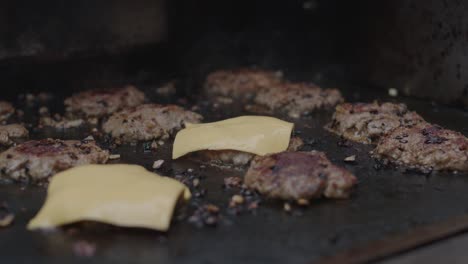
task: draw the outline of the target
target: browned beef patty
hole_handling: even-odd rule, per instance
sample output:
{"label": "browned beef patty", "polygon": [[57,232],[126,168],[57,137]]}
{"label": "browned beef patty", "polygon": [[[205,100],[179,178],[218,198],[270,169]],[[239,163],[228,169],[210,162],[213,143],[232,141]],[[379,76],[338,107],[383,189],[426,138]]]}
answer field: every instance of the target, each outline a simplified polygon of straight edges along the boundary
{"label": "browned beef patty", "polygon": [[59,172],[79,165],[105,163],[108,159],[108,151],[102,149],[92,141],[65,140],[53,139],[38,140],[28,141],[13,147],[0,154],[0,177],[17,181],[30,180],[34,182],[40,182],[46,180],[50,177]]}
{"label": "browned beef patty", "polygon": [[335,89],[323,89],[313,84],[281,82],[262,89],[258,92],[254,100],[255,103],[260,105],[265,106],[271,110],[285,112],[290,116],[296,118],[315,110],[330,108],[343,101],[343,97],[339,91]]}
{"label": "browned beef patty", "polygon": [[383,103],[372,102],[374,103],[344,103],[337,106],[332,118],[332,122],[325,127],[330,131],[346,139],[366,144],[376,143],[379,138],[393,129],[403,126],[411,126],[419,123],[424,122],[423,118],[416,113],[408,110],[405,104]]}
{"label": "browned beef patty", "polygon": [[212,73],[207,76],[204,86],[205,92],[210,95],[214,95],[248,99],[253,97],[261,88],[270,86],[281,81],[282,73],[264,70],[241,68],[243,69],[229,70],[219,70]]}
{"label": "browned beef patty", "polygon": [[15,110],[11,103],[4,101],[0,101],[0,122],[6,121],[15,111]]}
{"label": "browned beef patty", "polygon": [[352,188],[357,182],[356,177],[348,171],[331,163],[323,152],[314,151],[308,152],[292,152],[288,151],[264,156],[258,156],[254,158],[245,176],[244,182],[248,188],[254,189],[271,198],[277,198],[286,200],[293,199],[309,199],[318,198],[322,196],[329,198],[348,198]]}
{"label": "browned beef patty", "polygon": [[100,117],[108,115],[128,107],[138,106],[144,103],[145,99],[144,93],[137,89],[135,86],[127,85],[127,86],[120,88],[101,90],[91,90],[82,92],[65,99],[64,103],[67,108],[67,111],[76,114],[83,115],[90,117]]}
{"label": "browned beef patty", "polygon": [[380,139],[375,150],[373,151],[373,155],[377,158],[390,161],[394,163],[424,171],[431,170],[451,170],[468,171],[468,139],[460,133],[445,129],[438,126],[426,123],[421,123],[412,127],[400,127],[395,129],[385,136]]}
{"label": "browned beef patty", "polygon": [[28,130],[22,125],[18,124],[10,124],[8,125],[0,125],[0,145],[9,146],[14,144],[18,139],[27,138],[29,134]]}
{"label": "browned beef patty", "polygon": [[202,116],[194,112],[186,110],[184,108],[174,105],[145,104],[135,107],[125,109],[112,115],[103,125],[104,132],[108,133],[114,138],[127,142],[146,141],[156,139],[164,139],[169,137],[170,135],[183,128],[185,122],[194,123],[198,123],[202,120]]}
{"label": "browned beef patty", "polygon": [[[216,164],[227,165],[241,166],[248,165],[255,156],[254,154],[240,151],[232,150],[205,150],[203,151],[199,151],[192,154],[195,159],[203,160],[202,161]],[[288,149],[290,151],[295,151],[302,147],[303,143],[302,139],[298,137],[292,137],[289,144]]]}

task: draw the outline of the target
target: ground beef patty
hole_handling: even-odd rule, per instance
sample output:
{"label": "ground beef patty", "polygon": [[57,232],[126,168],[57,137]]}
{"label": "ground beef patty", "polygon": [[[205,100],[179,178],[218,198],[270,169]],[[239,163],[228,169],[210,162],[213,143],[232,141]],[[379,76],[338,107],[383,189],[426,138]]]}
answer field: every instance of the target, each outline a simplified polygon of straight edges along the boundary
{"label": "ground beef patty", "polygon": [[323,89],[313,84],[282,82],[260,90],[255,97],[254,102],[259,105],[265,106],[271,110],[285,112],[290,116],[296,118],[315,110],[319,109],[330,108],[343,101],[343,97],[339,91],[335,89]]}
{"label": "ground beef patty", "polygon": [[336,106],[336,110],[332,118],[332,122],[326,126],[326,129],[346,139],[366,144],[376,143],[381,136],[398,127],[403,126],[411,126],[419,123],[424,122],[423,118],[414,112],[408,111],[407,107],[403,104],[383,103],[374,102],[372,103],[346,103]]}
{"label": "ground beef patty", "polygon": [[103,125],[104,132],[109,133],[114,138],[127,142],[146,141],[160,138],[165,139],[175,132],[183,128],[185,122],[194,123],[198,123],[202,120],[202,116],[194,112],[188,111],[181,107],[174,105],[145,104],[140,106],[129,108],[113,114]]}
{"label": "ground beef patty", "polygon": [[0,154],[0,177],[17,181],[21,181],[30,180],[34,182],[40,182],[46,180],[50,177],[59,172],[79,165],[105,163],[109,156],[108,151],[104,150],[99,147],[92,141],[65,140],[51,139],[28,141],[11,148]]}
{"label": "ground beef patty", "polygon": [[2,145],[9,146],[14,144],[18,139],[27,138],[29,134],[28,130],[22,125],[18,124],[12,124],[8,125],[0,125],[0,145]]}
{"label": "ground beef patty", "polygon": [[326,157],[324,153],[316,151],[306,152],[290,152],[289,151],[265,156],[258,156],[254,158],[245,176],[244,182],[248,188],[254,189],[271,198],[277,198],[286,200],[293,199],[309,199],[318,198],[322,196],[329,198],[348,198],[352,187],[356,184],[357,180],[355,176],[345,169],[332,164]]}
{"label": "ground beef patty", "polygon": [[278,72],[254,69],[241,68],[243,69],[229,70],[219,70],[212,73],[207,76],[204,86],[205,92],[210,95],[214,95],[248,99],[253,97],[258,90],[264,87],[268,87],[281,81],[282,73]]}
{"label": "ground beef patty", "polygon": [[64,103],[67,108],[67,111],[76,114],[83,114],[89,117],[100,117],[109,115],[119,110],[129,107],[140,105],[144,103],[145,99],[145,94],[132,85],[127,85],[127,86],[120,88],[101,90],[91,90],[82,92],[65,99]]}
{"label": "ground beef patty", "polygon": [[[243,166],[249,164],[255,156],[254,154],[240,151],[232,150],[205,150],[203,151],[199,151],[192,154],[193,157],[202,161],[216,164],[227,165]],[[302,148],[303,143],[302,139],[298,137],[292,137],[289,144],[288,149],[290,151],[297,151],[301,146]]]}
{"label": "ground beef patty", "polygon": [[4,101],[0,101],[0,122],[6,121],[15,111],[14,107],[8,102]]}
{"label": "ground beef patty", "polygon": [[426,123],[421,123],[412,127],[400,127],[394,130],[381,139],[373,153],[374,157],[385,160],[408,167],[418,169],[423,171],[438,170],[451,170],[468,171],[468,139],[460,133],[445,129],[439,126]]}

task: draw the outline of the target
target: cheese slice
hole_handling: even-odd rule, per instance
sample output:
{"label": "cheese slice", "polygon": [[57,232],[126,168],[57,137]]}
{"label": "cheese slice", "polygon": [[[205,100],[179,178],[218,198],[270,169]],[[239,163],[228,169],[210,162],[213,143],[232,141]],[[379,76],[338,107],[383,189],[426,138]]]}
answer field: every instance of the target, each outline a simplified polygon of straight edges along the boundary
{"label": "cheese slice", "polygon": [[203,150],[236,150],[261,155],[280,152],[287,149],[294,124],[276,118],[264,116],[242,116],[212,123],[196,124],[186,124],[186,128],[178,132],[174,141],[172,158],[176,159],[191,152]]}
{"label": "cheese slice", "polygon": [[101,222],[118,226],[129,227],[147,228],[162,231],[168,230],[175,206],[179,200],[188,200],[191,195],[189,189],[178,181],[167,177],[163,177],[148,171],[143,167],[136,165],[112,164],[114,165],[85,165],[76,167],[57,174],[52,178],[48,188],[47,198],[45,203],[39,212],[28,224],[28,229],[47,229],[66,224],[87,220]]}

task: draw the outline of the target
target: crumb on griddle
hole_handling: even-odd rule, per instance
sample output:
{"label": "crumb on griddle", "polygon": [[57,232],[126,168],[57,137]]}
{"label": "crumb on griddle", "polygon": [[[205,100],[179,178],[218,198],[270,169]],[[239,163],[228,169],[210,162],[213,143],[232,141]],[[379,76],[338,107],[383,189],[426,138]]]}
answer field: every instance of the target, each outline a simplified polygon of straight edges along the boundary
{"label": "crumb on griddle", "polygon": [[10,226],[13,222],[15,218],[15,214],[12,213],[9,208],[8,204],[5,202],[3,202],[0,206],[0,227],[5,227]]}
{"label": "crumb on griddle", "polygon": [[310,204],[309,200],[301,198],[301,199],[296,200],[296,203],[301,206],[308,206]]}
{"label": "crumb on griddle", "polygon": [[109,160],[111,160],[120,159],[121,155],[119,154],[112,154],[110,155],[109,156]]}
{"label": "crumb on griddle", "polygon": [[224,178],[224,182],[223,187],[226,188],[237,188],[241,187],[242,183],[242,179],[240,177],[236,177],[235,176],[231,177],[228,177]]}
{"label": "crumb on griddle", "polygon": [[206,205],[199,206],[194,212],[188,219],[188,222],[195,225],[195,226],[200,228],[204,226],[208,226],[212,227],[217,225],[221,218],[220,210],[218,206],[211,204],[204,204]]}
{"label": "crumb on griddle", "polygon": [[74,243],[73,242],[73,247],[72,249],[74,254],[79,257],[93,257],[96,251],[96,244],[84,240],[80,240]]}
{"label": "crumb on griddle", "polygon": [[159,160],[154,161],[153,165],[152,166],[153,169],[157,169],[161,168],[162,164],[163,166],[164,160],[161,159]]}
{"label": "crumb on griddle", "polygon": [[352,155],[347,157],[344,159],[345,162],[352,163],[356,161],[356,155]]}

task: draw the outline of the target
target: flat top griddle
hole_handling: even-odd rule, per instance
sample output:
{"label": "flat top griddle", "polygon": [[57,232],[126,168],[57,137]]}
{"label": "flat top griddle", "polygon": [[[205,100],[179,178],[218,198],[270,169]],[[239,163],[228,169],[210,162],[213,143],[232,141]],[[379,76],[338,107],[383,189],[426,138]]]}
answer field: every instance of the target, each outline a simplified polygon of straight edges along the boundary
{"label": "flat top griddle", "polygon": [[[13,226],[0,230],[0,255],[3,263],[234,263],[310,263],[324,256],[331,255],[394,234],[405,232],[419,226],[441,221],[465,214],[468,209],[468,175],[464,173],[435,172],[424,174],[390,166],[386,167],[371,159],[368,153],[373,147],[355,143],[347,147],[339,146],[340,138],[324,130],[323,126],[330,120],[331,111],[318,111],[300,119],[292,119],[279,115],[277,116],[296,123],[295,133],[305,141],[304,151],[314,149],[326,152],[331,160],[353,172],[360,182],[350,200],[315,200],[305,209],[294,207],[291,213],[284,212],[282,202],[263,200],[255,214],[245,211],[238,215],[232,215],[227,208],[231,196],[239,191],[222,189],[223,179],[229,176],[243,176],[245,170],[206,165],[190,159],[170,160],[171,142],[167,143],[154,152],[145,151],[144,143],[121,146],[111,152],[121,154],[121,159],[111,162],[140,164],[151,170],[151,165],[155,160],[162,159],[166,162],[156,172],[170,176],[179,175],[202,177],[199,189],[207,189],[206,195],[200,198],[194,197],[189,205],[177,214],[169,232],[165,233],[139,229],[124,229],[104,225],[78,226],[76,233],[64,228],[54,232],[30,232],[25,229],[26,224],[36,213],[43,203],[46,191],[43,187],[0,184],[0,201],[6,201],[16,216]],[[459,109],[434,105],[426,101],[407,98],[396,98],[422,115],[426,120],[468,135],[468,112]],[[216,227],[199,227],[187,222],[188,218],[198,205],[210,202],[221,207],[222,219]],[[209,100],[199,99],[185,106],[197,104],[206,121],[212,121],[245,114],[240,107],[233,105],[215,108]],[[344,91],[348,101],[369,101],[373,99],[392,100],[387,96],[366,88],[353,87]],[[48,130],[32,133],[31,138],[53,137],[82,139],[90,134],[80,128],[64,132]],[[77,257],[72,250],[75,242],[84,240],[96,244],[96,252],[92,258]],[[353,164],[344,163],[343,158],[357,154],[357,161]],[[144,90],[148,91],[155,87],[143,86]],[[150,95],[155,102],[162,101]]]}

